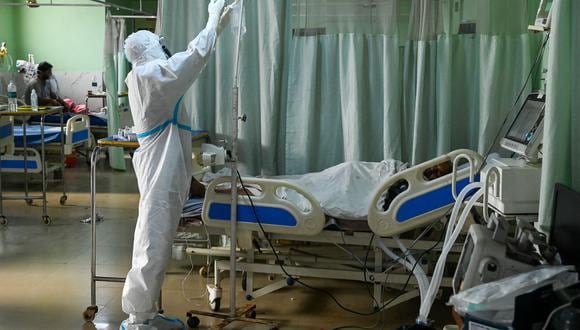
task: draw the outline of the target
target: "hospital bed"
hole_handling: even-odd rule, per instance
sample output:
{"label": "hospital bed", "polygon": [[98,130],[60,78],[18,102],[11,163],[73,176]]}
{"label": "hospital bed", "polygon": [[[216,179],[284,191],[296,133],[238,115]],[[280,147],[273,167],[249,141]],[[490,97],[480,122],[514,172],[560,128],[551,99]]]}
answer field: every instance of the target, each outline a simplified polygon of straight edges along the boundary
{"label": "hospital bed", "polygon": [[[297,186],[281,180],[250,178],[243,179],[244,186],[252,187],[249,198],[246,190],[238,188],[238,230],[237,241],[239,257],[246,259],[236,263],[236,271],[243,272],[242,287],[246,292],[246,299],[250,300],[295,283],[295,278],[301,276],[362,281],[374,285],[373,296],[376,308],[382,308],[383,284],[396,285],[417,284],[417,280],[409,280],[406,273],[393,273],[385,271],[384,253],[392,258],[389,268],[411,253],[407,248],[413,251],[436,251],[440,248],[436,241],[398,239],[398,235],[427,226],[444,217],[455,201],[456,194],[470,181],[478,180],[474,169],[481,165],[482,159],[478,154],[470,150],[456,150],[393,175],[374,191],[368,191],[372,196],[367,220],[356,220],[366,222],[368,229],[348,229],[340,231],[325,229],[327,218],[319,204],[311,194]],[[286,241],[352,246],[366,249],[373,248],[370,270],[364,274],[359,263],[352,255],[345,259],[323,257],[315,255],[290,253],[277,248],[278,256],[269,247],[261,248],[261,253],[256,254],[255,244],[267,236],[270,243],[279,240]],[[207,188],[202,213],[202,219],[210,233],[228,233],[230,226],[230,211],[231,197],[230,190],[222,188],[229,183],[229,177],[221,177],[212,181]],[[254,290],[253,273],[280,274],[284,279]],[[228,256],[227,250],[195,248],[188,248],[189,253],[224,257]],[[215,286],[219,288],[221,271],[230,269],[229,262],[217,259],[214,264]],[[294,190],[308,202],[298,204],[285,198],[283,190]],[[390,307],[419,295],[418,290],[412,290],[389,302]],[[455,172],[432,173],[440,165],[457,165],[462,162],[466,163]],[[210,300],[210,307],[216,312],[220,307],[220,297]],[[400,250],[404,256],[398,257],[391,252],[395,249]],[[451,278],[445,278],[442,285],[451,286]],[[276,263],[284,263],[284,270]],[[454,252],[461,252],[458,245]]]}
{"label": "hospital bed", "polygon": [[[8,197],[2,195],[2,187],[0,183],[0,224],[7,224],[7,218],[3,215],[2,201],[8,199],[23,199],[30,205],[33,199],[43,199],[43,220],[45,224],[50,224],[51,220],[46,211],[46,174],[49,170],[46,165],[45,149],[48,144],[56,144],[60,150],[60,164],[55,167],[64,170],[64,156],[70,154],[74,148],[83,145],[88,149],[90,124],[88,118],[83,115],[77,115],[67,120],[65,125],[57,127],[44,126],[42,119],[40,125],[27,125],[25,117],[37,113],[25,110],[14,113],[3,113],[0,117],[0,146],[2,153],[0,165],[0,170],[7,173],[24,173],[25,193],[23,197]],[[28,173],[41,174],[42,178],[42,196],[30,196],[28,192]],[[62,108],[50,108],[40,111],[42,117],[61,112]],[[63,175],[63,194],[60,199],[60,204],[64,205],[67,199]],[[14,117],[24,117],[23,125],[14,125]]]}
{"label": "hospital bed", "polygon": [[[61,131],[60,127],[48,126],[44,127],[44,144],[60,143],[61,138],[61,134],[64,134],[64,151],[65,155],[71,154],[74,148],[83,145],[88,146],[90,135],[91,121],[88,115],[64,115],[63,120],[65,121],[64,130]],[[41,125],[26,125],[27,147],[41,146]],[[23,136],[24,126],[14,126],[14,143],[17,148],[23,148],[24,144]]]}
{"label": "hospital bed", "polygon": [[[90,132],[95,136],[91,139],[106,137],[108,133],[108,123],[106,114],[104,113],[94,113],[82,114],[88,117],[90,126]],[[51,115],[45,117],[45,125],[50,126],[60,126],[60,115]],[[41,119],[40,116],[31,116],[30,121],[29,119],[30,124],[37,125],[39,124]],[[70,119],[79,115],[72,113],[68,112],[63,114],[64,123]]]}

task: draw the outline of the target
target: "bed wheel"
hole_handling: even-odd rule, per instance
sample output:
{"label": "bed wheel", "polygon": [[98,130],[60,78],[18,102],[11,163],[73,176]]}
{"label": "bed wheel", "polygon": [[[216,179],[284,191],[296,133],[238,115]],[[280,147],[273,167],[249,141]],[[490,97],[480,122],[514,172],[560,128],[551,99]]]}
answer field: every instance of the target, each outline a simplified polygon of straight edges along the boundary
{"label": "bed wheel", "polygon": [[200,267],[199,271],[199,275],[203,277],[206,277],[208,275],[209,271],[209,266],[207,265],[203,265],[205,266]]}
{"label": "bed wheel", "polygon": [[246,291],[247,287],[247,272],[243,271],[242,273],[241,286],[242,291]]}
{"label": "bed wheel", "polygon": [[189,328],[196,328],[198,327],[200,323],[200,319],[190,313],[187,313],[187,324]]}
{"label": "bed wheel", "polygon": [[8,221],[6,217],[4,216],[0,216],[0,224],[3,225],[7,225]]}
{"label": "bed wheel", "polygon": [[31,205],[33,204],[33,200],[31,199],[25,199],[26,204],[30,206]]}
{"label": "bed wheel", "polygon": [[83,317],[86,322],[89,322],[94,320],[95,316],[98,311],[98,307],[96,306],[89,306],[83,313]]}
{"label": "bed wheel", "polygon": [[49,216],[45,215],[44,217],[43,215],[43,221],[45,225],[47,225],[51,224],[51,218]]}
{"label": "bed wheel", "polygon": [[62,195],[64,196],[61,196],[60,201],[60,205],[65,205],[66,202],[68,198],[66,195]]}
{"label": "bed wheel", "polygon": [[245,318],[255,319],[257,315],[256,311],[254,310],[256,309],[253,309],[245,313]]}
{"label": "bed wheel", "polygon": [[210,309],[215,312],[218,312],[220,310],[221,304],[221,298],[216,298],[212,301],[210,301]]}

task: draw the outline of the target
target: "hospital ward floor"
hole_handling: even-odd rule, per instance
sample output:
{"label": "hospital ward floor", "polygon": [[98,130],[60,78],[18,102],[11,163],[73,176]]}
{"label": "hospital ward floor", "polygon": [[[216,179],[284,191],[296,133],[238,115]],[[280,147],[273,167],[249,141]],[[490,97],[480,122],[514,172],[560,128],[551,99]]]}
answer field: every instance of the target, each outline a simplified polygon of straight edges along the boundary
{"label": "hospital ward floor", "polygon": [[[58,205],[63,186],[53,182],[49,183],[48,211],[53,223],[46,226],[42,221],[42,202],[36,199],[31,207],[21,200],[4,201],[4,213],[10,222],[0,228],[0,329],[118,329],[120,322],[127,317],[121,310],[122,283],[97,283],[97,303],[99,310],[93,323],[85,323],[81,314],[90,303],[90,285],[91,225],[79,222],[89,216],[89,168],[80,160],[75,167],[65,172],[68,200],[65,206]],[[358,316],[342,311],[327,295],[296,285],[256,299],[258,317],[278,321],[281,329],[331,329],[344,326],[358,326],[345,329],[397,329],[400,325],[412,323],[419,308],[418,297],[371,317]],[[97,276],[124,277],[129,268],[131,259],[132,237],[138,210],[138,195],[135,176],[130,168],[125,172],[112,171],[101,160],[98,171],[97,208],[105,220],[97,224]],[[205,258],[199,257],[191,258],[195,265],[191,277],[184,279],[191,267],[190,258],[176,245],[174,258],[171,262],[163,289],[163,307],[167,315],[176,316],[186,322],[186,312],[192,309],[209,310],[207,297],[196,298],[204,293],[204,279],[198,273],[199,266],[205,263]],[[370,311],[371,300],[362,282],[302,278],[307,284],[328,290],[347,306],[360,311]],[[3,174],[3,194],[20,194],[23,188],[21,176]],[[443,303],[436,303],[432,313],[438,327],[452,322],[449,310]],[[228,275],[223,273],[223,285],[222,312],[228,305]],[[268,329],[264,326],[233,323],[225,329]],[[208,329],[219,321],[201,316],[200,329]],[[238,306],[246,303],[238,281]],[[262,275],[255,280],[260,284],[268,284],[268,279]],[[32,184],[31,191],[38,191],[40,185]],[[386,292],[393,295],[398,292]]]}

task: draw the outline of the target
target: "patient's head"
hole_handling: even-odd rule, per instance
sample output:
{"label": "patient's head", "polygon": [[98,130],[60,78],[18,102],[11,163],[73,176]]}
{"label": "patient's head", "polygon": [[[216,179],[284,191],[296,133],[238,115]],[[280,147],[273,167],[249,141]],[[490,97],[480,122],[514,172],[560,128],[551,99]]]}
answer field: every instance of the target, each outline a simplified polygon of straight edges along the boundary
{"label": "patient's head", "polygon": [[37,68],[37,76],[39,80],[47,80],[51,78],[52,74],[52,70],[53,66],[49,63],[45,61],[39,64]]}
{"label": "patient's head", "polygon": [[436,179],[452,172],[452,164],[449,160],[445,162],[441,163],[429,168],[424,171],[424,177],[425,179],[430,181]]}

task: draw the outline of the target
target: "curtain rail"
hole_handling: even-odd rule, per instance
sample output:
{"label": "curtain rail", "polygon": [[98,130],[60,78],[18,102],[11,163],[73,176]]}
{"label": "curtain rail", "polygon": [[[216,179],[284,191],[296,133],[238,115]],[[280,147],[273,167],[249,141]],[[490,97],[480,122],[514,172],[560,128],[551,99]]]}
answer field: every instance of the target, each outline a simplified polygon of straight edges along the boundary
{"label": "curtain rail", "polygon": [[[52,0],[48,3],[36,3],[35,6],[40,7],[102,7],[107,7],[117,9],[121,9],[129,11],[136,14],[140,14],[149,18],[154,15],[143,11],[124,6],[111,3],[105,1],[95,0],[89,0],[96,3],[95,4],[85,3],[53,3]],[[10,3],[0,3],[0,7],[9,6],[28,6],[26,2],[14,2]]]}
{"label": "curtain rail", "polygon": [[134,15],[111,15],[110,17],[114,18],[118,18],[135,19],[156,19],[157,17],[158,16],[150,15],[152,16]]}

